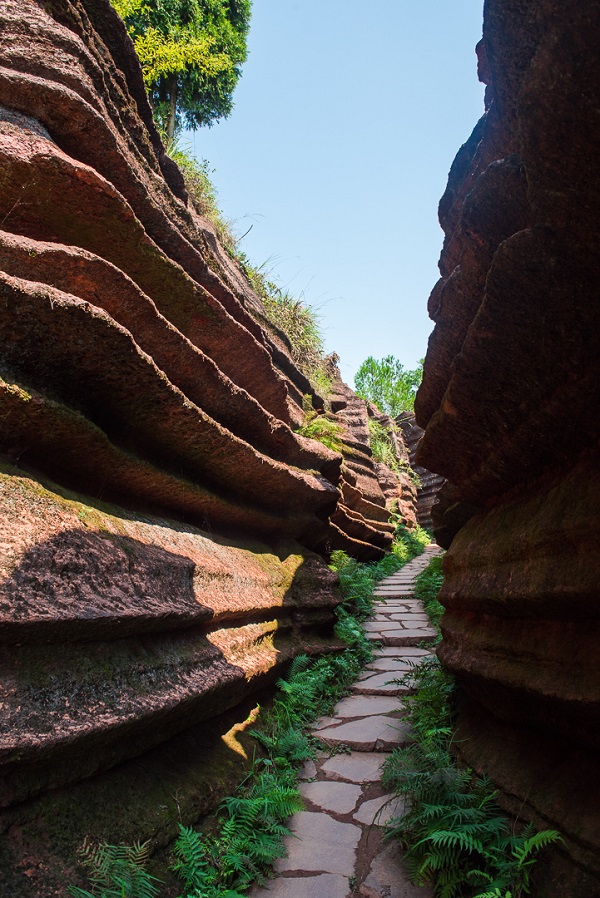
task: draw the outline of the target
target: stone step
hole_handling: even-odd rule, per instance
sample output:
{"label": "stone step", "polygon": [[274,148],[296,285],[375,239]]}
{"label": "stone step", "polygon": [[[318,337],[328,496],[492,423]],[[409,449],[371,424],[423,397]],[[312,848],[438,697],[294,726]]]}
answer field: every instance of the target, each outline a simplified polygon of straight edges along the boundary
{"label": "stone step", "polygon": [[398,746],[407,744],[410,740],[410,728],[403,720],[382,715],[349,721],[338,725],[319,730],[317,734],[319,740],[330,746],[334,746],[342,744],[349,746],[350,750],[373,752],[390,751]]}
{"label": "stone step", "polygon": [[381,642],[385,646],[403,647],[406,646],[417,646],[422,642],[427,642],[431,643],[437,635],[436,631],[428,629],[418,630],[414,629],[406,630],[400,629],[386,631],[380,634],[371,633],[366,636],[370,641]]}
{"label": "stone step", "polygon": [[324,762],[321,766],[321,770],[326,776],[335,780],[349,781],[353,783],[366,784],[378,781],[381,777],[381,768],[388,754],[380,752],[351,751],[350,753],[335,755]]}
{"label": "stone step", "polygon": [[408,687],[392,680],[400,679],[401,673],[397,678],[394,673],[386,672],[376,673],[367,678],[359,678],[352,687],[352,694],[367,696],[371,695],[376,696],[398,696],[404,694],[409,694],[412,690]]}
{"label": "stone step", "polygon": [[[287,856],[276,860],[274,867],[277,873],[287,871],[329,873],[350,877],[356,862],[356,849],[362,833],[361,828],[354,824],[340,822],[325,813],[301,811],[293,815],[288,824],[292,834],[284,838]],[[315,891],[314,896],[321,894]]]}

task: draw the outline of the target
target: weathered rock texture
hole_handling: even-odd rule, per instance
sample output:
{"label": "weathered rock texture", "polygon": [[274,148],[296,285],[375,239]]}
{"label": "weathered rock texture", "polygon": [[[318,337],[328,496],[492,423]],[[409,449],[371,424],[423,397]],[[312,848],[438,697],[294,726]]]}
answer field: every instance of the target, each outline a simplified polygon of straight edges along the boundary
{"label": "weathered rock texture", "polygon": [[[0,894],[24,896],[62,894],[71,875],[55,867],[87,833],[122,841],[123,795],[133,800],[138,828],[128,836],[165,843],[173,834],[178,817],[191,822],[219,799],[204,772],[219,752],[200,722],[210,718],[232,726],[231,709],[273,679],[295,653],[336,649],[332,634],[333,608],[339,599],[334,577],[311,549],[345,548],[364,558],[379,557],[391,538],[386,499],[365,443],[349,450],[355,461],[341,481],[342,456],[294,432],[303,421],[302,396],[308,392],[316,409],[324,404],[294,364],[284,338],[265,326],[261,302],[188,199],[181,174],[165,153],[155,129],[133,46],[108,0],[0,0],[0,427],[2,543],[0,562],[0,678],[4,704],[0,749],[0,829],[4,834]],[[145,794],[133,799],[131,784],[139,780]]]}
{"label": "weathered rock texture", "polygon": [[600,895],[600,674],[598,669],[600,557],[597,538],[600,502],[600,320],[598,267],[600,195],[600,7],[571,0],[488,0],[485,5],[484,37],[479,47],[480,76],[486,83],[486,113],[456,157],[439,213],[446,236],[441,262],[442,277],[430,299],[430,313],[436,323],[425,364],[425,378],[416,403],[417,422],[427,429],[418,453],[419,463],[448,479],[434,516],[441,542],[451,546],[445,562],[442,661],[458,676],[464,695],[456,745],[467,762],[491,776],[516,814],[562,831],[564,843],[550,853],[536,895],[593,896]]}
{"label": "weathered rock texture", "polygon": [[[374,459],[369,443],[369,418],[373,417],[393,432],[393,421],[358,397],[339,377],[334,381],[331,398],[331,411],[341,428],[340,437],[343,442],[343,465],[340,484],[341,499],[331,519],[334,534],[328,536],[328,545],[334,549],[342,549],[364,561],[379,559],[391,545],[395,525],[389,522],[391,513],[400,513],[408,527],[416,526],[416,497],[413,485],[408,475],[398,474]],[[400,439],[395,438],[395,453],[400,461],[408,461],[407,448]]]}
{"label": "weathered rock texture", "polygon": [[444,482],[444,478],[418,465],[416,461],[417,448],[424,431],[416,423],[414,414],[406,412],[401,414],[397,419],[397,423],[408,451],[409,464],[418,479],[416,498],[417,507],[416,516],[417,523],[422,527],[429,530],[433,529],[433,523],[431,513],[439,492]]}
{"label": "weathered rock texture", "polygon": [[[275,549],[255,543],[220,539],[191,527],[86,501],[5,466],[0,473],[0,501],[3,513],[0,529],[0,628],[3,717],[0,743],[2,860],[5,894],[30,894],[28,883],[44,896],[54,894],[57,851],[77,848],[86,832],[122,839],[120,815],[110,813],[110,800],[129,777],[151,783],[146,803],[138,795],[140,833],[159,844],[173,836],[177,815],[163,813],[169,791],[161,786],[166,759],[177,753],[172,746],[196,737],[182,736],[204,720],[223,714],[261,687],[269,684],[298,651],[320,652],[336,647],[329,636],[336,597],[335,578],[318,558],[294,543],[282,542]],[[199,775],[210,782],[204,752],[187,753],[174,780],[187,819],[211,808],[221,777],[218,766],[211,785],[196,795]],[[70,823],[56,816],[56,804],[75,805]],[[78,807],[77,795],[87,795],[84,809]],[[219,757],[219,765],[231,766],[231,759]],[[90,802],[98,817],[89,814]]]}

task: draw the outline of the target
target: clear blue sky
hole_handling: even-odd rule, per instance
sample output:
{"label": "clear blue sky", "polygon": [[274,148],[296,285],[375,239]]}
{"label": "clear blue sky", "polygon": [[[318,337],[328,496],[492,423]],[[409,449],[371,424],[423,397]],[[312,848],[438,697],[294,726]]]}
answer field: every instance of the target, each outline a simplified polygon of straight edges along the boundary
{"label": "clear blue sky", "polygon": [[483,87],[477,81],[474,47],[481,35],[483,0],[261,0],[254,0],[248,59],[235,94],[235,108],[229,120],[187,136],[196,156],[209,160],[225,217],[234,220],[238,235],[254,225],[240,245],[256,266],[266,262],[276,279],[319,311],[327,350],[340,354],[342,377],[352,385],[356,369],[367,356],[395,355],[406,367],[413,367],[425,352],[432,325],[426,314],[427,297],[438,276],[437,263],[443,239],[436,212],[453,157],[483,112]]}

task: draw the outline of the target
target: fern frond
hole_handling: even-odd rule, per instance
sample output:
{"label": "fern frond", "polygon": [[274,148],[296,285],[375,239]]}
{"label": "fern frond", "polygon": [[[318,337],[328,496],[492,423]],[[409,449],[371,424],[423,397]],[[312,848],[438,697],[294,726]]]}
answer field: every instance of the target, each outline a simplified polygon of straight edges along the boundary
{"label": "fern frond", "polygon": [[527,860],[531,859],[531,855],[537,852],[551,844],[561,840],[560,834],[554,830],[546,830],[536,833],[525,840],[521,846],[515,847],[514,854],[518,862],[518,866],[522,866]]}
{"label": "fern frond", "polygon": [[[146,872],[142,865],[148,858],[148,843],[136,843],[132,846],[117,846],[104,843],[97,845],[85,843],[80,852],[83,864],[87,867],[90,881],[95,889],[90,895],[100,894],[102,898],[155,898],[158,894],[157,879]],[[71,893],[88,898],[82,890]]]}

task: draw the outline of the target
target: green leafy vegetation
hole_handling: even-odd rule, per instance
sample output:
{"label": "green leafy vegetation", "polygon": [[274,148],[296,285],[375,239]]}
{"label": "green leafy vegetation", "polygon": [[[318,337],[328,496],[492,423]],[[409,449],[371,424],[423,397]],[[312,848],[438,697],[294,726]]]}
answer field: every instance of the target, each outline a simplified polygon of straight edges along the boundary
{"label": "green leafy vegetation", "polygon": [[368,418],[369,440],[372,453],[374,459],[384,464],[393,471],[400,472],[401,468],[394,446],[393,436],[389,428],[373,418]]}
{"label": "green leafy vegetation", "polygon": [[[319,744],[309,733],[310,724],[318,717],[329,714],[339,699],[346,694],[363,666],[372,656],[372,648],[360,623],[370,615],[373,604],[373,588],[377,581],[396,570],[422,550],[425,543],[419,538],[409,538],[401,531],[398,541],[398,550],[376,563],[362,564],[340,551],[332,553],[331,568],[339,574],[343,603],[336,609],[337,621],[335,633],[346,645],[346,650],[314,659],[302,654],[293,660],[286,677],[278,682],[278,694],[272,706],[252,733],[264,751],[264,757],[255,758],[250,772],[235,794],[222,802],[215,835],[204,834],[182,826],[175,844],[173,870],[184,885],[183,898],[241,898],[252,882],[262,880],[275,859],[283,855],[283,838],[289,831],[283,822],[302,806],[297,786],[299,767],[313,755]],[[84,849],[83,861],[90,873],[91,891],[68,887],[73,898],[157,898],[160,883],[144,871],[148,846],[127,847],[102,845],[92,850]]]}
{"label": "green leafy vegetation", "polygon": [[422,379],[422,371],[423,361],[415,370],[406,370],[402,364],[393,356],[388,356],[380,360],[376,360],[372,357],[368,357],[360,366],[355,377],[355,388],[357,395],[377,406],[384,413],[396,418],[402,411],[413,411],[416,392]]}
{"label": "green leafy vegetation", "polygon": [[74,898],[136,898],[157,898],[159,891],[156,879],[146,872],[144,865],[148,859],[148,843],[131,846],[93,845],[86,843],[81,851],[81,859],[88,872],[92,891],[70,886],[69,891]]}
{"label": "green leafy vegetation", "polygon": [[433,558],[425,570],[417,577],[414,592],[416,597],[422,601],[426,612],[433,624],[439,629],[439,623],[444,610],[437,597],[441,588],[443,580],[442,561],[441,555]]}
{"label": "green leafy vegetation", "polygon": [[313,408],[311,396],[306,394],[303,398],[304,424],[297,431],[300,435],[320,442],[328,448],[335,452],[342,453],[344,446],[341,436],[342,430],[341,425],[331,416],[326,413],[320,413]]}
{"label": "green leafy vegetation", "polygon": [[389,426],[385,426],[374,418],[368,418],[369,441],[373,457],[377,461],[383,463],[396,474],[406,473],[418,488],[420,484],[420,479],[408,462],[404,462],[398,457],[395,446],[395,439],[396,427],[395,422],[391,421]]}
{"label": "green leafy vegetation", "polygon": [[315,416],[306,422],[298,431],[300,435],[320,442],[333,451],[341,453],[343,448],[343,443],[341,439],[341,428],[338,423],[325,415],[319,415],[315,413]]}
{"label": "green leafy vegetation", "polygon": [[432,540],[431,534],[419,526],[413,529],[406,528],[403,524],[399,524],[396,529],[391,551],[392,555],[396,560],[398,568],[402,566],[416,556],[422,554],[425,548]]}
{"label": "green leafy vegetation", "polygon": [[[385,764],[383,781],[386,787],[403,797],[407,808],[407,815],[392,820],[388,827],[388,837],[396,838],[406,850],[405,858],[411,878],[417,885],[433,882],[436,898],[519,898],[530,893],[532,867],[540,850],[560,837],[552,830],[536,833],[528,826],[517,832],[497,806],[495,793],[486,779],[458,766],[451,753],[453,734],[455,683],[434,656],[416,665],[403,677],[402,682],[417,691],[403,699],[416,741],[405,748],[395,750]],[[436,625],[443,608],[436,599],[442,577],[440,558],[435,558],[417,580],[416,593],[423,601]]]}
{"label": "green leafy vegetation", "polygon": [[112,0],[113,6],[124,20],[141,63],[144,79],[157,124],[171,139],[185,126],[192,128],[211,124],[229,115],[233,107],[232,96],[247,54],[247,40],[251,11],[251,0]]}

